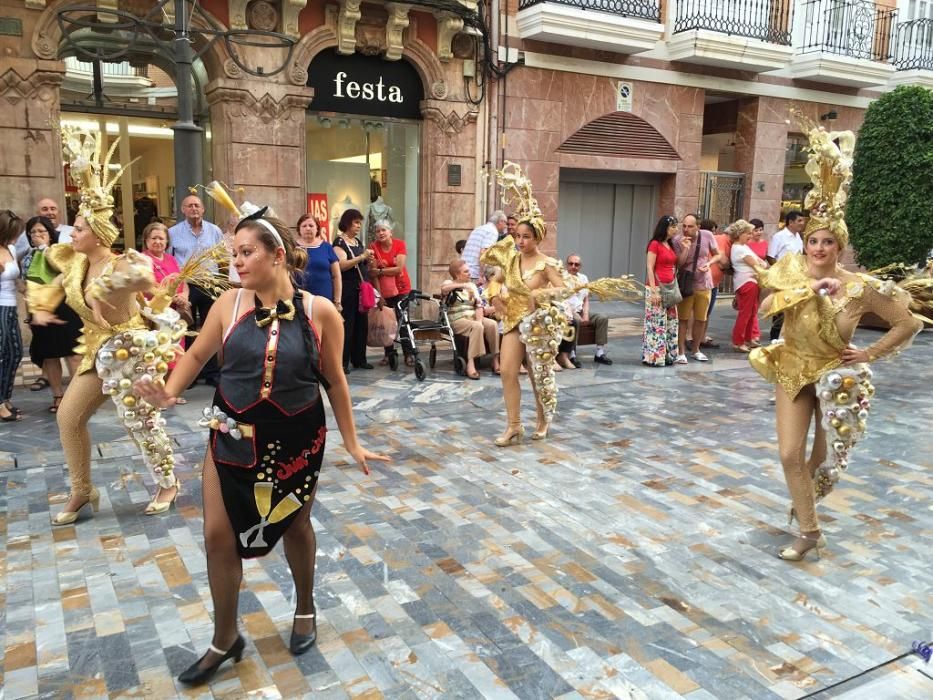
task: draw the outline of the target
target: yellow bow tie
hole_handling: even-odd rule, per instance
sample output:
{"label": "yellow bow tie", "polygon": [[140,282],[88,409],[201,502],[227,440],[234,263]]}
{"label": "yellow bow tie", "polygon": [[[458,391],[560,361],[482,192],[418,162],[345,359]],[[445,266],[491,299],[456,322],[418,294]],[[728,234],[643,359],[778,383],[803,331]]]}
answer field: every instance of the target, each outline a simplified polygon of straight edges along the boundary
{"label": "yellow bow tie", "polygon": [[295,307],[291,300],[279,300],[274,308],[261,307],[257,305],[255,312],[256,324],[261,328],[271,324],[273,320],[277,319],[286,320],[292,320],[295,316]]}

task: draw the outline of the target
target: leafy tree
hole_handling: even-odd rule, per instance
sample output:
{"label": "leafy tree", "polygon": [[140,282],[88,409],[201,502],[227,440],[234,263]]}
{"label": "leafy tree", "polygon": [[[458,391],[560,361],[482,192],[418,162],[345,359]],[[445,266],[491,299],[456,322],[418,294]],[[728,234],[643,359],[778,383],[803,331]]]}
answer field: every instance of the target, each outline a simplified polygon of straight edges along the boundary
{"label": "leafy tree", "polygon": [[901,86],[872,103],[867,111],[855,147],[852,185],[846,215],[851,240],[859,264],[870,269],[897,262],[914,263],[923,262],[933,246],[933,91],[919,86]]}

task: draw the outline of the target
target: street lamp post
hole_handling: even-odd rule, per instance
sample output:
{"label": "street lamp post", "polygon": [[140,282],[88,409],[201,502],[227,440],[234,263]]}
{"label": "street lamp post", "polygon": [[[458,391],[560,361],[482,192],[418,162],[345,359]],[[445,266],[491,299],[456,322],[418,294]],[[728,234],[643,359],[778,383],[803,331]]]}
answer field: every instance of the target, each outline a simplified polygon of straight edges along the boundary
{"label": "street lamp post", "polygon": [[176,69],[177,109],[177,120],[172,127],[174,135],[175,193],[174,210],[176,214],[180,213],[182,200],[187,196],[202,172],[202,139],[203,129],[194,123],[192,76],[192,66],[194,55],[190,41],[185,10],[186,0],[174,0],[175,16],[174,60]]}

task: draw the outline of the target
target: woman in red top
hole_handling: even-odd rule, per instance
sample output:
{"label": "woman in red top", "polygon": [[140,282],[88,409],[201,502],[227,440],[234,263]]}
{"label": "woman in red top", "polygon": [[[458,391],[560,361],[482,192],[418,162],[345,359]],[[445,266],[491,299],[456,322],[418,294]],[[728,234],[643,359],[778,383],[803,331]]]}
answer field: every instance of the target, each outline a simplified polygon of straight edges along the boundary
{"label": "woman in red top", "polygon": [[[376,221],[373,228],[375,239],[371,245],[373,260],[369,268],[369,273],[381,296],[380,307],[384,304],[396,309],[400,300],[411,292],[411,282],[405,266],[407,251],[404,241],[394,239],[392,233],[392,224],[386,219]],[[388,365],[388,357],[394,347],[390,345],[385,348],[385,356],[379,364]],[[403,347],[406,364],[412,364],[412,356],[409,348]]]}
{"label": "woman in red top", "polygon": [[658,222],[647,250],[646,308],[643,341],[643,364],[660,367],[673,364],[678,351],[678,319],[676,302],[666,305],[661,293],[661,286],[675,281],[676,254],[670,241],[677,232],[677,219],[672,216],[663,216]]}

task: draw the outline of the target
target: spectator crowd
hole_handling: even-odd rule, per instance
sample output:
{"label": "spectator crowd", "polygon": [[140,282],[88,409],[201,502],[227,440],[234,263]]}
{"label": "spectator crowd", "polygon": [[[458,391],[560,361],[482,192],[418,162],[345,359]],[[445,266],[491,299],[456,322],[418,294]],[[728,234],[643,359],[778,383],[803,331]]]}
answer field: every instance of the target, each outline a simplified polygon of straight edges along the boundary
{"label": "spectator crowd", "polygon": [[[710,360],[704,350],[720,347],[706,332],[720,289],[732,289],[736,317],[730,341],[733,350],[745,354],[762,343],[758,317],[759,292],[754,269],[769,266],[788,253],[802,251],[806,216],[797,210],[787,213],[783,227],[768,242],[761,219],[738,220],[723,227],[691,214],[683,217],[663,216],[656,225],[646,252],[644,325],[641,362],[654,368]],[[374,368],[367,360],[367,346],[383,348],[382,365],[388,364],[398,340],[392,320],[396,309],[413,292],[404,237],[391,220],[378,220],[372,228],[373,241],[362,239],[364,215],[351,208],[341,215],[334,238],[327,237],[327,225],[306,213],[295,223],[296,241],[307,252],[307,263],[296,282],[305,291],[331,299],[344,320],[343,362],[344,372]],[[26,220],[7,210],[0,219],[0,419],[13,422],[23,417],[12,401],[14,379],[24,351],[20,329],[18,296],[28,294],[28,282],[47,284],[56,273],[44,256],[51,245],[70,242],[72,229],[63,219],[57,201],[45,197],[37,201],[35,215]],[[482,253],[505,237],[516,235],[518,219],[499,209],[456,245],[446,279],[434,293],[443,303],[452,332],[464,340],[459,345],[466,377],[479,380],[481,366],[497,374],[501,321],[495,308],[487,302],[482,291],[498,270],[481,265]],[[205,205],[197,195],[184,198],[179,221],[169,228],[156,219],[143,228],[140,241],[143,252],[151,259],[157,282],[177,273],[194,256],[225,240],[220,226],[205,219]],[[51,391],[50,413],[56,412],[62,397],[65,370],[73,375],[78,359],[75,353],[81,324],[76,314],[64,304],[55,312],[62,324],[32,327],[27,356],[41,373],[27,387],[32,391]],[[578,351],[583,342],[594,345],[593,364],[610,365],[607,316],[591,312],[588,290],[582,289],[562,302],[572,333],[561,344],[553,362],[555,372],[583,367]],[[214,303],[210,291],[182,283],[177,287],[173,305],[197,332]],[[581,255],[572,253],[563,260],[567,283],[579,288],[589,282]],[[209,361],[195,380],[216,385],[218,368],[215,359]],[[781,316],[772,320],[770,339],[780,337]],[[402,344],[405,363],[412,364],[412,349]]]}

